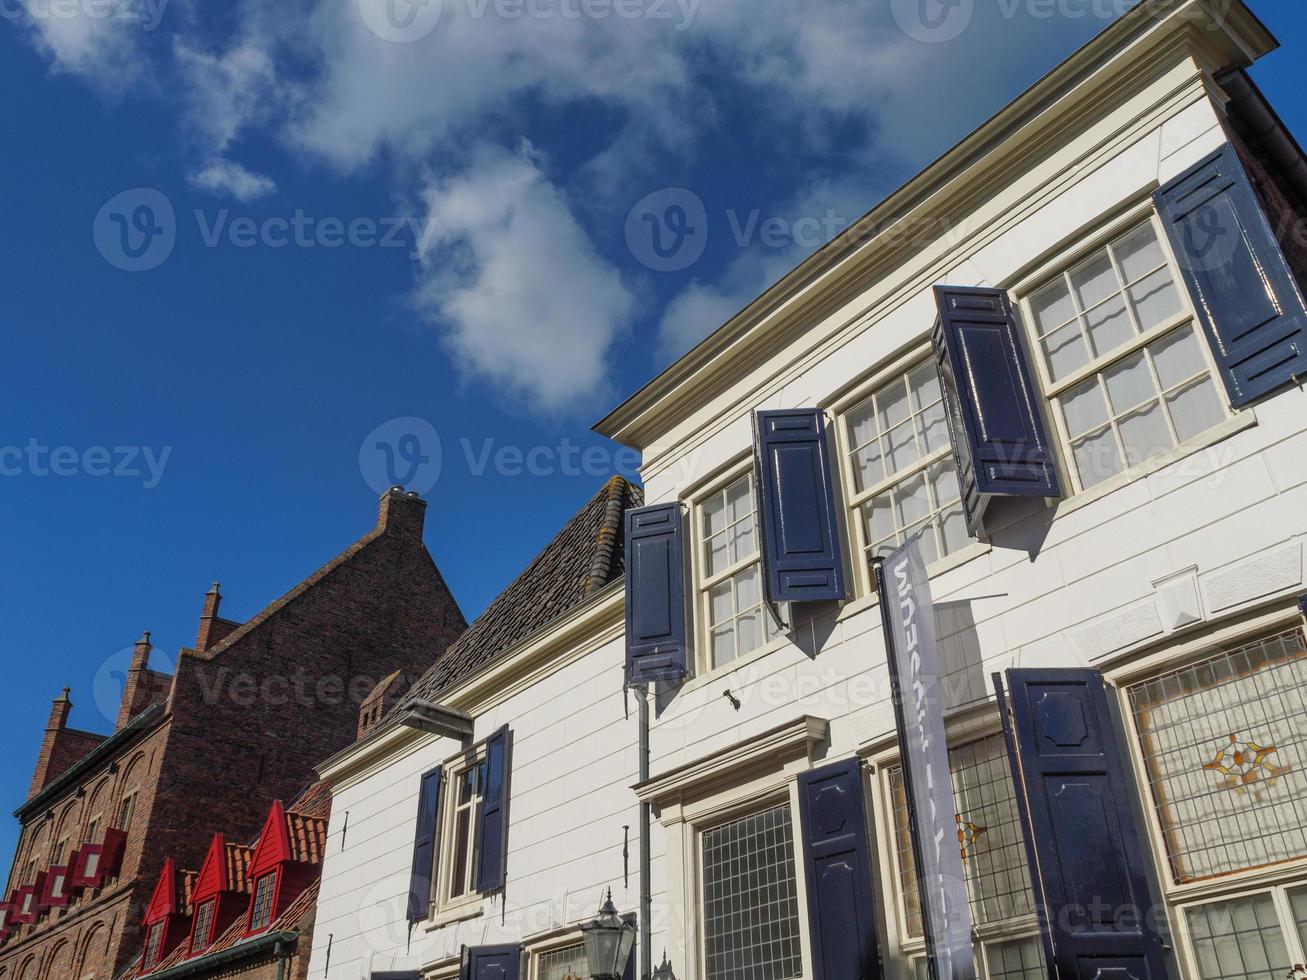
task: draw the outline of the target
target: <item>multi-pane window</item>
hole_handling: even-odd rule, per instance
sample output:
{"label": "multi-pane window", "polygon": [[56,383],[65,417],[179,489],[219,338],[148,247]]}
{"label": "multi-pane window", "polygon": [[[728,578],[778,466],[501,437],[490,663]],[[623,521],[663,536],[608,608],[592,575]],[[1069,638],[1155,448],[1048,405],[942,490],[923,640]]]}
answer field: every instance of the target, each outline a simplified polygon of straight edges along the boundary
{"label": "multi-pane window", "polygon": [[91,818],[88,823],[84,839],[84,843],[97,843],[96,839],[99,831],[100,816],[97,814]]}
{"label": "multi-pane window", "polygon": [[737,820],[702,833],[702,844],[705,977],[709,980],[787,980],[803,975],[791,810],[787,803]]}
{"label": "multi-pane window", "polygon": [[150,926],[147,934],[143,965],[146,970],[151,969],[157,965],[159,961],[162,941],[166,923],[160,922]]}
{"label": "multi-pane window", "polygon": [[540,954],[537,961],[536,980],[587,980],[590,976],[583,943],[572,946]]}
{"label": "multi-pane window", "polygon": [[208,948],[210,941],[210,932],[216,903],[216,899],[212,899],[200,905],[196,911],[192,937],[191,948],[192,953],[199,953]]}
{"label": "multi-pane window", "polygon": [[1293,908],[1293,896],[1286,903],[1283,889],[1276,889],[1257,894],[1200,905],[1186,909],[1184,913],[1198,974],[1204,980],[1284,980],[1292,964],[1301,962],[1302,949],[1299,937],[1305,924],[1300,909]]}
{"label": "multi-pane window", "polygon": [[464,769],[457,775],[454,785],[454,804],[451,841],[452,848],[448,897],[454,899],[473,893],[475,888],[476,846],[475,817],[483,794],[486,775],[486,765],[483,759]]}
{"label": "multi-pane window", "polygon": [[260,877],[256,883],[251,915],[250,926],[251,932],[268,926],[271,921],[277,874],[274,872]]}
{"label": "multi-pane window", "polygon": [[1212,428],[1227,416],[1213,379],[1207,357],[1153,219],[1149,218],[1058,276],[1031,296],[1029,305],[1037,340],[1036,346],[1057,407],[1056,412],[1080,486],[1085,489]]}
{"label": "multi-pane window", "polygon": [[[1011,773],[1001,733],[949,749],[953,791],[958,811],[955,815],[957,845],[961,851],[972,920],[981,936],[981,965],[990,980],[1044,977],[1042,947],[1034,936],[1010,938],[1011,928],[1028,920],[1033,931],[1035,907]],[[914,862],[903,771],[898,765],[886,770],[892,799],[896,862],[904,917],[904,940],[921,941],[923,934],[920,896]],[[1006,935],[1003,939],[985,939],[997,929]]]}
{"label": "multi-pane window", "polygon": [[844,424],[854,490],[851,499],[862,550],[867,560],[890,551],[923,530],[922,549],[928,563],[969,544],[938,375],[933,362],[928,361],[880,388],[846,414]]}
{"label": "multi-pane window", "polygon": [[1173,881],[1178,884],[1279,864],[1307,856],[1307,676],[1307,647],[1301,627],[1209,658],[1130,687],[1130,704],[1140,743],[1152,805],[1161,829]]}
{"label": "multi-pane window", "polygon": [[778,629],[764,601],[760,547],[756,523],[752,474],[745,474],[699,504],[700,589],[707,630],[710,667],[719,667],[763,645],[778,633]]}
{"label": "multi-pane window", "polygon": [[120,806],[117,827],[125,833],[129,832],[133,816],[136,799],[136,793],[134,792],[124,798]]}

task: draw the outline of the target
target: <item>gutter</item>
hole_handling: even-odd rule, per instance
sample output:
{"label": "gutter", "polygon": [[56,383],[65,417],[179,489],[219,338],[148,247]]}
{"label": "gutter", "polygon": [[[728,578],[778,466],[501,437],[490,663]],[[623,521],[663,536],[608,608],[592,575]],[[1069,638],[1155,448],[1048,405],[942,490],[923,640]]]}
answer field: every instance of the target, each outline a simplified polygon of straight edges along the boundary
{"label": "gutter", "polygon": [[32,798],[17,808],[12,814],[22,823],[31,815],[43,809],[75,784],[81,782],[84,776],[121,750],[137,741],[154,728],[157,722],[161,721],[166,712],[163,704],[154,704],[137,714],[121,729],[106,739],[48,784]]}
{"label": "gutter", "polygon": [[1300,206],[1307,205],[1307,160],[1300,145],[1263,94],[1244,69],[1238,68],[1216,76],[1216,82],[1230,97],[1230,105],[1237,122],[1242,122],[1252,138],[1261,143],[1296,195]]}
{"label": "gutter", "polygon": [[171,980],[199,975],[270,952],[279,958],[278,977],[284,977],[284,965],[290,952],[294,950],[299,935],[298,931],[279,931],[264,934],[223,950],[195,958],[164,970],[144,975],[150,980]]}

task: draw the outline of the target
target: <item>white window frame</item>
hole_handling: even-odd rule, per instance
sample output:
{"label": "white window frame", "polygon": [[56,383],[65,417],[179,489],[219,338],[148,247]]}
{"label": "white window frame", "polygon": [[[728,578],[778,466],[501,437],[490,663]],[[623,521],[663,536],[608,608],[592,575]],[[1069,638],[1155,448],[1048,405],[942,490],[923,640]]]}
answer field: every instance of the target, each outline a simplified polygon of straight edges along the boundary
{"label": "white window frame", "polygon": [[431,906],[432,925],[440,925],[481,914],[483,910],[483,893],[475,889],[475,869],[477,827],[476,812],[480,795],[474,797],[469,818],[469,866],[466,870],[472,883],[467,892],[455,897],[450,897],[454,864],[455,829],[459,809],[456,786],[463,774],[485,762],[488,744],[485,740],[447,759],[442,767],[443,771],[437,841],[434,849],[436,865],[432,878],[435,884],[435,894]]}
{"label": "white window frame", "polygon": [[[734,463],[688,497],[691,547],[691,573],[693,580],[693,618],[694,624],[696,677],[702,678],[727,673],[787,643],[789,638],[784,626],[776,622],[770,605],[766,600],[766,569],[763,564],[761,535],[762,529],[758,511],[757,487],[752,454]],[[712,663],[710,595],[714,586],[754,565],[758,565],[763,614],[771,623],[772,635],[759,646],[719,666]],[[734,563],[710,578],[706,578],[705,539],[703,532],[704,506],[747,474],[749,478],[754,509],[754,532],[758,547],[752,557]]]}
{"label": "white window frame", "polygon": [[[577,928],[563,934],[531,944],[524,944],[528,961],[528,980],[543,980],[541,970],[541,959],[549,954],[566,950],[579,946],[584,947],[583,935]],[[638,956],[638,950],[633,948],[631,953],[632,957]]]}
{"label": "white window frame", "polygon": [[658,805],[665,834],[666,901],[669,908],[694,909],[694,914],[673,917],[668,921],[667,954],[676,967],[678,980],[704,980],[706,951],[702,919],[702,833],[734,820],[788,801],[793,822],[800,940],[805,976],[811,976],[812,950],[808,924],[808,901],[803,863],[798,776],[823,763],[815,759],[815,751],[828,737],[828,723],[822,719],[802,717],[789,724],[716,752],[711,756],[642,786],[639,799]]}
{"label": "white window frame", "polygon": [[[1158,883],[1184,975],[1198,977],[1198,964],[1189,927],[1187,912],[1195,907],[1223,900],[1235,899],[1277,889],[1285,893],[1307,885],[1307,857],[1262,868],[1253,868],[1190,883],[1174,883],[1161,821],[1152,802],[1147,769],[1141,748],[1140,733],[1129,702],[1128,687],[1227,650],[1251,643],[1295,627],[1307,629],[1297,604],[1232,624],[1219,624],[1194,633],[1191,637],[1159,648],[1148,648],[1124,666],[1105,671],[1105,678],[1116,690],[1117,707],[1129,745],[1125,753],[1134,782],[1134,791],[1145,815],[1142,837],[1151,855],[1154,881]],[[1291,953],[1298,942],[1290,912],[1277,896],[1277,910]],[[1307,950],[1298,951],[1307,957]]]}
{"label": "white window frame", "polygon": [[[1096,498],[1228,435],[1231,422],[1242,414],[1230,407],[1222,376],[1212,354],[1210,343],[1193,307],[1193,302],[1162,222],[1151,200],[1132,208],[1069,247],[1064,248],[1043,264],[1039,272],[1010,290],[1020,312],[1024,336],[1049,418],[1054,428],[1066,499],[1089,494]],[[1192,328],[1224,417],[1220,423],[1184,441],[1179,441],[1167,412],[1167,426],[1178,439],[1175,446],[1131,465],[1127,462],[1121,471],[1086,489],[1079,474],[1060,401],[1062,395],[1136,353],[1183,328],[1187,324]],[[1053,381],[1042,348],[1031,301],[1034,295],[1060,277],[1064,277],[1077,265],[1146,221],[1151,223],[1183,309],[1163,322],[1135,336],[1106,355],[1094,358],[1061,380]],[[1114,439],[1120,440],[1116,418],[1109,410],[1109,423]],[[1166,398],[1159,381],[1159,398]],[[1127,302],[1127,315],[1133,317]]]}

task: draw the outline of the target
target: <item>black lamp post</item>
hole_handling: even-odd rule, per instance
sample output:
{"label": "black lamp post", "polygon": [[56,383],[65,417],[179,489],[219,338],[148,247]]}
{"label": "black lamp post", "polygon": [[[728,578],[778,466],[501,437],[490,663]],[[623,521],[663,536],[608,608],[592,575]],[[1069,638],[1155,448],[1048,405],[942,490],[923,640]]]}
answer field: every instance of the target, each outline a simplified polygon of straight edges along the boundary
{"label": "black lamp post", "polygon": [[621,980],[637,934],[637,927],[621,917],[612,901],[611,888],[596,919],[581,926],[587,964],[592,980]]}

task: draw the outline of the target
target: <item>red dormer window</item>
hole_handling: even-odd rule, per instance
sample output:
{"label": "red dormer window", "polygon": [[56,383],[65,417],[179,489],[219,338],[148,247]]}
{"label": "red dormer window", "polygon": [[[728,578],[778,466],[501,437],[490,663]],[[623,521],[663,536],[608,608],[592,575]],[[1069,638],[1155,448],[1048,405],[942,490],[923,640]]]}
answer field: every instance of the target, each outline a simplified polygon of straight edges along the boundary
{"label": "red dormer window", "polygon": [[251,909],[249,932],[255,932],[267,927],[271,921],[277,887],[278,873],[275,871],[257,878],[254,897]]}
{"label": "red dormer window", "polygon": [[217,902],[217,898],[209,900],[198,906],[196,910],[190,948],[191,954],[199,954],[206,950],[211,942],[211,934],[214,913]]}
{"label": "red dormer window", "polygon": [[165,862],[142,921],[145,936],[144,949],[141,955],[139,973],[148,974],[157,966],[161,959],[169,955],[191,936],[190,916],[181,909],[182,881],[172,858],[167,858]]}

